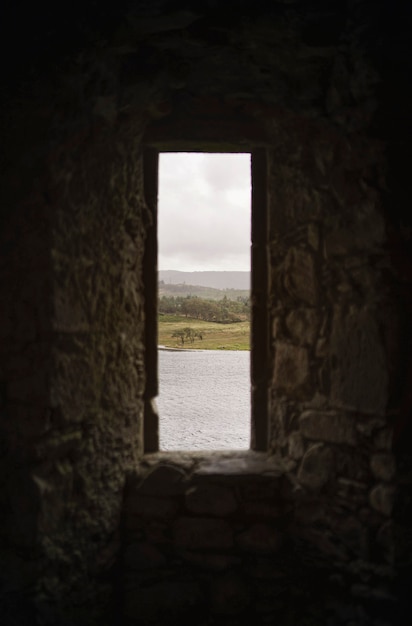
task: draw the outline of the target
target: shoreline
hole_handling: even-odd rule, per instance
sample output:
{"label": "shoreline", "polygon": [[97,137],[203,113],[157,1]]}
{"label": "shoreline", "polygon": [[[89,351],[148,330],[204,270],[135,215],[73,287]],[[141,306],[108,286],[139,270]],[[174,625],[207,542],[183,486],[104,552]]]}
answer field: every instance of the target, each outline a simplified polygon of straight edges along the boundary
{"label": "shoreline", "polygon": [[250,352],[250,349],[241,350],[243,349],[215,348],[208,349],[190,348],[186,348],[170,347],[162,345],[158,345],[157,347],[159,351],[165,351],[188,352],[208,352],[212,351],[223,352],[223,351],[234,352],[238,351],[241,352]]}

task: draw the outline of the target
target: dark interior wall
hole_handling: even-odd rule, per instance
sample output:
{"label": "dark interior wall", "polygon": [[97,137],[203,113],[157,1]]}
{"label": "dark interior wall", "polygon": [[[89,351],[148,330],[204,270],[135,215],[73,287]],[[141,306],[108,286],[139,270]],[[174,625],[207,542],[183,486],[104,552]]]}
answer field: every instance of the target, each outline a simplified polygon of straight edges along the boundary
{"label": "dark interior wall", "polygon": [[[3,181],[1,294],[2,505],[3,612],[18,623],[33,623],[34,613],[45,623],[94,623],[111,603],[125,475],[136,469],[142,449],[143,337],[143,290],[141,270],[145,231],[149,225],[142,185],[142,139],[145,127],[165,121],[179,136],[185,119],[203,141],[233,122],[231,139],[242,128],[247,146],[255,142],[268,148],[269,164],[272,350],[272,449],[282,458],[287,476],[286,496],[307,545],[333,561],[325,537],[346,544],[350,562],[366,561],[393,568],[398,555],[408,565],[409,480],[408,427],[411,401],[408,394],[410,283],[410,223],[400,207],[408,203],[408,172],[405,166],[408,106],[402,87],[409,71],[405,16],[396,16],[390,3],[308,3],[242,3],[242,11],[210,2],[199,8],[187,3],[138,3],[101,13],[68,14],[66,24],[50,19],[36,30],[26,28],[26,44],[16,54],[16,72],[8,68],[2,122],[5,150]],[[279,500],[282,489],[277,484],[260,500],[269,505]],[[219,112],[207,117],[217,101],[229,109],[228,119],[218,122]],[[254,521],[267,523],[267,511],[255,514]]]}
{"label": "dark interior wall", "polygon": [[117,534],[125,471],[135,465],[142,448],[143,328],[141,268],[145,225],[140,150],[141,122],[111,124],[99,106],[101,84],[108,80],[104,69],[101,76],[94,60],[89,58],[84,72],[67,65],[66,74],[29,82],[30,100],[20,93],[10,94],[6,134],[8,148],[2,186],[5,202],[2,215],[2,287],[5,295],[2,301],[2,452],[3,511],[2,518],[2,560],[9,565],[3,569],[5,601],[4,615],[27,611],[30,624],[32,603],[56,603],[59,615],[67,589],[94,602],[87,580],[111,565],[118,540]]}
{"label": "dark interior wall", "polygon": [[[3,127],[8,159],[16,161],[18,166],[2,176],[1,243],[1,281],[3,295],[1,299],[1,428],[1,559],[3,564],[2,587],[12,593],[36,578],[38,571],[37,533],[41,502],[40,486],[27,471],[35,457],[33,442],[40,439],[47,430],[50,417],[47,410],[51,368],[51,348],[50,344],[52,285],[50,270],[50,245],[51,239],[48,207],[42,195],[42,187],[31,142],[38,143],[45,127],[38,120],[36,125],[32,123],[36,117],[22,107],[14,106],[15,127],[10,126],[12,117],[8,116]],[[18,146],[23,147],[21,155]]]}

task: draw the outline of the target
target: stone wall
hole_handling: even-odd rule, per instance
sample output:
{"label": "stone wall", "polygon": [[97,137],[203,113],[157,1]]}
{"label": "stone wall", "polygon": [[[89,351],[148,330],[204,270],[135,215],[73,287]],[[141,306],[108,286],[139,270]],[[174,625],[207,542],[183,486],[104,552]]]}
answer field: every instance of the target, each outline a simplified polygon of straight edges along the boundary
{"label": "stone wall", "polygon": [[[250,452],[202,455],[176,454],[149,455],[128,482],[125,497],[118,602],[126,624],[251,624],[391,624],[401,617],[395,594],[391,556],[371,555],[370,530],[374,523],[372,510],[357,518],[356,510],[365,495],[360,483],[342,480],[335,498],[300,486],[276,456]],[[381,533],[382,542],[388,539],[384,529]]]}
{"label": "stone wall", "polygon": [[[410,103],[404,89],[410,71],[407,16],[394,15],[393,4],[346,3],[242,3],[242,8],[210,2],[196,10],[188,3],[153,0],[95,15],[95,10],[44,25],[44,33],[26,30],[25,44],[16,52],[17,70],[6,72],[2,116],[5,155],[2,182],[0,289],[1,499],[0,538],[2,567],[1,611],[10,624],[104,624],[124,617],[127,624],[162,621],[170,612],[197,623],[257,621],[270,624],[280,614],[286,623],[397,623],[400,598],[407,598],[410,567],[410,332],[411,236],[407,158]],[[149,220],[145,205],[142,170],[143,137],[148,127],[176,142],[199,142],[217,149],[235,145],[266,148],[268,160],[271,356],[271,444],[269,457],[225,458],[212,462],[179,455],[142,459],[144,333],[142,259]]]}
{"label": "stone wall", "polygon": [[[141,270],[143,250],[145,205],[142,197],[140,143],[142,125],[123,123],[113,128],[99,111],[78,106],[88,88],[82,75],[74,71],[62,80],[57,94],[44,82],[39,99],[28,112],[22,102],[15,102],[8,131],[9,145],[21,148],[11,153],[2,188],[8,191],[5,208],[2,249],[7,251],[1,276],[5,296],[1,322],[3,364],[2,455],[2,561],[8,564],[4,571],[4,616],[32,624],[34,610],[48,624],[71,619],[68,604],[87,604],[86,624],[94,608],[100,613],[106,602],[105,582],[97,592],[94,580],[112,566],[118,546],[118,529],[125,472],[135,466],[142,448],[143,338],[143,308]],[[72,618],[80,624],[80,614]],[[40,141],[35,150],[33,140]]]}
{"label": "stone wall", "polygon": [[[389,263],[385,242],[385,227],[380,195],[376,192],[384,164],[380,142],[367,142],[318,131],[307,136],[307,143],[294,151],[290,148],[297,144],[292,132],[290,142],[273,153],[271,169],[271,244],[273,344],[272,431],[272,447],[287,461],[299,484],[310,490],[330,490],[329,503],[336,497],[339,508],[341,494],[351,490],[356,495],[350,507],[358,523],[364,515],[375,520],[372,535],[379,534],[393,508],[395,492],[395,459],[391,451],[392,435],[389,426],[389,397],[395,383],[391,364],[397,358],[386,338],[398,331],[396,315],[388,316],[390,295],[385,287],[384,269]],[[373,176],[374,188],[369,182]]]}
{"label": "stone wall", "polygon": [[[31,157],[27,147],[44,129],[39,122],[36,128],[31,127],[36,116],[15,109],[17,133],[12,134],[10,128],[5,129],[6,144],[10,149],[7,156],[17,161],[16,170],[6,171],[1,184],[3,195],[0,223],[0,278],[1,288],[0,325],[1,366],[0,478],[0,523],[2,612],[7,620],[9,604],[13,615],[22,603],[21,590],[30,587],[39,576],[39,553],[37,541],[38,522],[42,501],[41,484],[36,475],[30,475],[29,468],[35,456],[33,442],[40,439],[47,430],[49,417],[47,409],[52,356],[49,339],[52,289],[50,271],[50,229],[48,221],[49,212],[41,192],[40,172],[35,157]],[[6,143],[11,134],[23,148],[23,154],[16,154],[12,142]]]}

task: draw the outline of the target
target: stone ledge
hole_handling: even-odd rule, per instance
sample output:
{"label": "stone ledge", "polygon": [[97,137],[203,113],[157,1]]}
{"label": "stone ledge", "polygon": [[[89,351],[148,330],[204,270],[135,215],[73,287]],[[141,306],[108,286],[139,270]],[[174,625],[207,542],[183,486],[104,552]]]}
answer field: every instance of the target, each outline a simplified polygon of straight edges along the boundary
{"label": "stone ledge", "polygon": [[281,459],[277,456],[263,452],[247,451],[235,451],[204,451],[198,452],[187,451],[159,452],[144,455],[140,463],[141,469],[148,470],[163,464],[171,465],[181,469],[195,476],[256,476],[279,477],[287,471]]}

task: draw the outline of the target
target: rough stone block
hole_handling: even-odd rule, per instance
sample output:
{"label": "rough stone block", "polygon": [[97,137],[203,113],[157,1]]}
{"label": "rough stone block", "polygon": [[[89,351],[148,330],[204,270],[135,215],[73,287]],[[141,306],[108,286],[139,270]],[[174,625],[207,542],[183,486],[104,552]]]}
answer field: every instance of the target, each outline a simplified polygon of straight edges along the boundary
{"label": "rough stone block", "polygon": [[236,510],[237,506],[236,500],[232,491],[227,487],[216,485],[201,485],[190,488],[186,495],[186,505],[189,511],[200,514],[204,514],[220,516],[225,516],[231,514]]}
{"label": "rough stone block", "polygon": [[337,479],[336,495],[340,502],[347,508],[358,508],[366,503],[367,499],[367,484],[362,482],[341,477]]}
{"label": "rough stone block", "polygon": [[296,309],[290,312],[286,320],[286,325],[292,338],[302,345],[312,345],[315,341],[319,326],[319,321],[317,313],[312,309]]}
{"label": "rough stone block", "polygon": [[[352,218],[344,228],[338,219],[334,221],[333,226],[335,229],[325,233],[324,242],[325,258],[348,255],[358,251],[373,250],[383,242],[384,238],[384,223],[382,217],[376,209],[373,202],[367,201],[362,202],[358,202],[358,210],[353,212]],[[343,183],[342,191],[348,199],[348,188],[347,183]],[[353,200],[358,201],[354,196]]]}
{"label": "rough stone block", "polygon": [[313,255],[309,252],[303,249],[292,247],[288,252],[285,261],[285,266],[284,285],[290,296],[299,301],[302,301],[310,305],[315,306],[318,301],[318,283]]}
{"label": "rough stone block", "polygon": [[388,375],[384,351],[378,327],[372,313],[364,309],[353,309],[349,312],[342,307],[337,307],[334,314],[330,348],[331,380],[331,400],[336,405],[369,414],[381,415],[385,413],[387,402]]}
{"label": "rough stone block", "polygon": [[379,484],[370,491],[369,497],[369,501],[372,508],[386,516],[390,516],[392,512],[395,500],[396,492],[395,487],[388,485],[383,484]]}
{"label": "rough stone block", "polygon": [[291,393],[295,392],[301,388],[307,383],[309,376],[309,361],[307,349],[283,342],[278,342],[276,345],[274,373],[273,381],[276,388],[279,392]]}
{"label": "rough stone block", "polygon": [[[356,423],[356,430],[364,436],[369,437],[375,435],[374,440],[374,444],[379,450],[380,448],[377,444],[376,440],[376,436],[385,425],[387,421],[383,418],[376,418],[368,416],[359,416]],[[386,446],[383,447],[386,448]]]}
{"label": "rough stone block", "polygon": [[356,445],[357,442],[355,424],[353,419],[345,415],[339,414],[333,412],[305,411],[300,418],[300,430],[303,436],[309,439],[334,443],[342,443],[352,445]]}
{"label": "rough stone block", "polygon": [[265,453],[250,451],[236,455],[232,452],[228,457],[220,454],[215,455],[211,454],[201,460],[194,470],[194,475],[198,477],[215,476],[213,477],[232,476],[233,485],[241,477],[245,478],[246,476],[255,477],[263,475],[263,476],[278,477],[282,475],[284,470],[280,458],[273,455],[269,456]]}
{"label": "rough stone block", "polygon": [[307,233],[307,237],[309,245],[316,251],[319,249],[320,238],[319,227],[316,223],[312,223],[308,225]]}
{"label": "rough stone block", "polygon": [[317,342],[315,352],[316,357],[319,358],[323,358],[327,356],[328,355],[328,351],[329,345],[328,347],[328,342],[325,338],[321,337]]}
{"label": "rough stone block", "polygon": [[290,457],[296,460],[298,460],[303,457],[305,450],[304,442],[300,434],[294,431],[289,437],[288,446],[288,452]]}
{"label": "rough stone block", "polygon": [[279,481],[275,479],[263,479],[260,477],[256,477],[256,479],[241,485],[241,496],[243,501],[272,501],[278,492],[279,488]]}
{"label": "rough stone block", "polygon": [[298,477],[299,482],[310,489],[315,490],[321,489],[333,477],[335,472],[333,451],[329,448],[320,443],[312,446],[308,449],[303,459],[299,470]]}
{"label": "rough stone block", "polygon": [[184,493],[184,492],[187,487],[185,473],[180,469],[172,465],[164,464],[156,467],[149,472],[145,477],[139,489],[140,494],[159,495],[168,495],[170,496]]}
{"label": "rough stone block", "polygon": [[344,447],[340,446],[334,450],[334,460],[337,476],[362,483],[370,480],[370,475],[369,460],[367,455],[363,449],[359,446]]}
{"label": "rough stone block", "polygon": [[395,462],[393,455],[386,453],[379,453],[372,456],[371,461],[371,469],[375,477],[386,482],[390,481],[394,477],[396,469]]}

